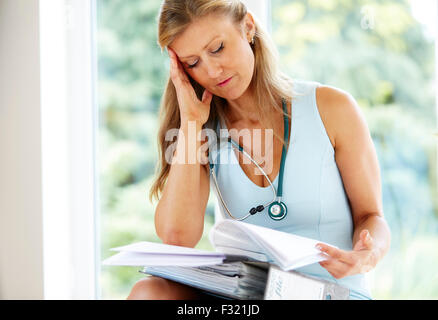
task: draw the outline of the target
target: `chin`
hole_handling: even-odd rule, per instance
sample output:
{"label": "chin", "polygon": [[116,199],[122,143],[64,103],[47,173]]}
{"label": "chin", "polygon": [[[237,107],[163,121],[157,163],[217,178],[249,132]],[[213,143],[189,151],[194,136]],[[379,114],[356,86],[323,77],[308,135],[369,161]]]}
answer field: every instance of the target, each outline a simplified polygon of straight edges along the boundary
{"label": "chin", "polygon": [[215,94],[215,95],[225,99],[228,100],[236,100],[240,98],[244,93],[246,90],[240,88],[236,88],[233,90],[234,89],[225,90],[222,92],[217,93],[219,94]]}

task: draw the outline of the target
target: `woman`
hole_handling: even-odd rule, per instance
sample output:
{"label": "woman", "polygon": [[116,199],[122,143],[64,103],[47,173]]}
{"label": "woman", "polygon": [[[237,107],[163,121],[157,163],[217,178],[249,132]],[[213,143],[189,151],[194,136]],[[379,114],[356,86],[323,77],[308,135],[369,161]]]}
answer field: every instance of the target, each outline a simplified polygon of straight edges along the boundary
{"label": "woman", "polygon": [[[297,271],[332,281],[349,288],[351,299],[371,299],[364,280],[364,273],[370,271],[387,252],[390,244],[390,232],[383,216],[379,170],[376,154],[366,123],[355,100],[342,90],[308,81],[292,81],[277,69],[275,48],[266,34],[239,0],[165,0],[159,16],[159,45],[167,49],[170,57],[170,76],[161,104],[159,139],[161,166],[151,192],[151,197],[161,195],[155,214],[155,225],[157,233],[164,243],[193,247],[197,244],[203,234],[204,216],[212,180],[206,157],[193,157],[194,152],[203,151],[202,142],[190,135],[189,131],[200,133],[203,128],[225,128],[234,132],[245,132],[252,136],[258,130],[262,132],[261,144],[255,148],[244,136],[231,137],[236,141],[244,140],[242,147],[254,158],[261,160],[261,153],[265,152],[263,168],[270,180],[278,185],[282,155],[287,155],[284,164],[284,202],[288,208],[288,214],[280,220],[271,219],[265,210],[249,217],[244,221],[312,238],[337,247],[320,244],[319,248],[329,256],[328,260],[301,268]],[[230,211],[236,214],[251,207],[262,199],[272,197],[269,183],[254,164],[237,152],[238,167],[219,166],[218,175],[219,188]],[[156,277],[147,277],[134,285],[128,299],[193,299],[201,296],[195,289]],[[172,142],[166,140],[166,135],[173,127],[179,129],[171,164],[168,155]]]}

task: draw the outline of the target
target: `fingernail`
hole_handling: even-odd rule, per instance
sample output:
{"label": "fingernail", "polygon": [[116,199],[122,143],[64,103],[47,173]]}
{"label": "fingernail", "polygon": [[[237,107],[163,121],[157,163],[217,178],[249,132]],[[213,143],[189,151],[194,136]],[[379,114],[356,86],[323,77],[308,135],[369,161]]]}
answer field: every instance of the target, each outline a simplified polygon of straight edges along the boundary
{"label": "fingernail", "polygon": [[315,246],[316,248],[317,249],[321,251],[322,251],[322,246],[320,246],[319,244]]}

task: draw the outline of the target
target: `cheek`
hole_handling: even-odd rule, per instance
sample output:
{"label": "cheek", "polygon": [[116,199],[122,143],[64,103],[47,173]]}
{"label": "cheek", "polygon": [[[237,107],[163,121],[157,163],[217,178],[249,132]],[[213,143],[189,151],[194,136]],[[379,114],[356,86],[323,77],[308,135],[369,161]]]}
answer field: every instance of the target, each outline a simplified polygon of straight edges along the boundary
{"label": "cheek", "polygon": [[232,66],[236,70],[240,70],[240,73],[244,73],[245,75],[249,73],[252,74],[252,72],[254,68],[254,55],[251,48],[245,43],[244,43],[239,46],[237,50],[235,50],[234,54],[229,57],[228,58],[229,65]]}
{"label": "cheek", "polygon": [[255,61],[253,53],[251,49],[249,49],[249,53],[247,49],[240,55],[239,60],[239,64],[236,64],[236,68],[237,67],[239,71],[238,72],[241,78],[241,88],[242,90],[246,90],[249,86],[252,80],[254,72],[254,65]]}
{"label": "cheek", "polygon": [[251,82],[254,73],[255,63],[255,59],[253,54],[252,51],[251,51],[249,55],[247,57],[247,65],[246,63],[247,71],[247,75],[250,79]]}
{"label": "cheek", "polygon": [[207,79],[205,74],[201,71],[198,70],[200,69],[195,69],[192,71],[188,71],[188,69],[186,69],[186,73],[195,81],[203,87],[205,88],[206,87],[208,83],[208,79]]}
{"label": "cheek", "polygon": [[239,68],[241,74],[245,79],[247,82],[249,76],[249,82],[252,78],[254,67],[255,60],[254,59],[254,55],[251,48],[248,44],[244,43],[242,43],[235,58],[234,64]]}

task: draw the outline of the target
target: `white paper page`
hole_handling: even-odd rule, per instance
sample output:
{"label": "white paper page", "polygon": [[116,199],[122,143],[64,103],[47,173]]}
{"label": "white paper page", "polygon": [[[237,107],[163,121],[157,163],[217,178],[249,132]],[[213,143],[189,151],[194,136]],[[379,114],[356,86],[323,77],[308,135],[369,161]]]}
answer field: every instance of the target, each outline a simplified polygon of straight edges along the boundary
{"label": "white paper page", "polygon": [[210,243],[215,247],[222,247],[226,248],[231,247],[243,250],[248,250],[252,252],[263,254],[263,249],[258,246],[252,239],[251,237],[244,233],[238,228],[234,225],[229,223],[234,221],[228,220],[224,220],[214,226],[211,231],[209,237]]}
{"label": "white paper page", "polygon": [[237,248],[229,247],[217,246],[216,249],[218,252],[222,252],[228,255],[234,255],[243,256],[264,262],[269,262],[270,260],[265,254]]}
{"label": "white paper page", "polygon": [[317,243],[323,243],[323,242],[308,238],[298,236],[272,229],[237,221],[226,220],[222,222],[224,229],[239,227],[242,231],[243,234],[245,229],[254,239],[258,243],[265,248],[267,255],[272,257],[282,269],[286,269],[287,266],[298,264],[296,263],[305,258],[307,259],[311,256],[315,256],[315,263],[321,256],[321,252],[317,249],[315,247]]}
{"label": "white paper page", "polygon": [[184,255],[188,255],[211,256],[222,256],[224,255],[217,252],[202,250],[186,247],[165,244],[152,242],[143,241],[123,246],[110,249],[113,251],[133,252],[153,254],[161,254]]}
{"label": "white paper page", "polygon": [[294,264],[286,265],[284,266],[283,270],[287,271],[292,270],[308,265],[322,261],[327,260],[327,255],[320,253],[321,254],[312,255],[308,257],[299,260],[299,261],[292,263]]}
{"label": "white paper page", "polygon": [[133,266],[197,266],[221,264],[224,259],[223,257],[213,256],[189,256],[157,254],[153,254],[129,252],[120,252],[103,261],[103,265]]}

